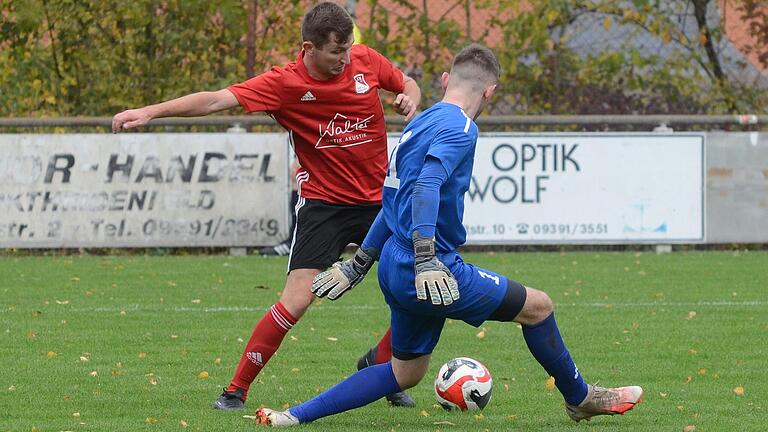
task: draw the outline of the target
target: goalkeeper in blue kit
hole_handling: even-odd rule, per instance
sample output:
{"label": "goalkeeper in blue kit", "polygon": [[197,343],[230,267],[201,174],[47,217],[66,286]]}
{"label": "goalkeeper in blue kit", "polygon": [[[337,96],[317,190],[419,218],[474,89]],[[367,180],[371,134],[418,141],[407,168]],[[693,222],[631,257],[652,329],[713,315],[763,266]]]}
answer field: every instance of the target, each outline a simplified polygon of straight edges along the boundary
{"label": "goalkeeper in blue kit", "polygon": [[472,43],[456,55],[449,73],[442,74],[444,98],[410,122],[391,154],[384,184],[382,209],[354,257],[316,276],[312,289],[316,295],[334,300],[359,283],[377,258],[379,284],[391,311],[392,362],[366,367],[313,399],[282,412],[264,408],[257,412],[257,422],[277,426],[287,426],[304,423],[371,403],[387,395],[415,386],[426,374],[431,354],[437,344],[446,319],[461,320],[478,327],[486,320],[521,323],[525,341],[532,355],[555,380],[555,384],[564,397],[567,415],[577,422],[598,415],[622,414],[641,402],[643,390],[637,386],[606,388],[586,384],[565,346],[554,318],[552,301],[546,293],[523,285],[492,271],[465,262],[456,250],[467,240],[463,224],[464,196],[469,187],[478,132],[474,121],[495,91],[499,76],[499,64],[490,49]]}

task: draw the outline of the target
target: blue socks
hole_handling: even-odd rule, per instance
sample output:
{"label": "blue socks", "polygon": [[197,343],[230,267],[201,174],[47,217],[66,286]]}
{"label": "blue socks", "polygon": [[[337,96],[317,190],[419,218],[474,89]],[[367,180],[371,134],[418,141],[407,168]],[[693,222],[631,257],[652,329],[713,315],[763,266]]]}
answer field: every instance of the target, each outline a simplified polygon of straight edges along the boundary
{"label": "blue socks", "polygon": [[306,423],[317,419],[366,405],[387,395],[402,391],[396,380],[392,369],[391,362],[375,365],[362,369],[323,393],[299,405],[289,409],[290,413],[298,418],[300,423]]}
{"label": "blue socks", "polygon": [[530,326],[522,325],[523,335],[530,351],[534,357],[555,380],[555,384],[568,404],[579,405],[585,398],[589,389],[585,383],[565,346],[557,326],[553,313],[540,323]]}
{"label": "blue socks", "polygon": [[[323,393],[299,405],[289,409],[290,413],[298,418],[300,423],[307,423],[323,417],[360,407],[375,401],[387,395],[401,391],[393,372],[390,362],[362,369]],[[534,357],[555,380],[555,384],[568,404],[577,405],[583,401],[587,394],[588,389],[565,346],[559,331],[553,313],[537,325],[523,326],[523,335],[530,351]]]}

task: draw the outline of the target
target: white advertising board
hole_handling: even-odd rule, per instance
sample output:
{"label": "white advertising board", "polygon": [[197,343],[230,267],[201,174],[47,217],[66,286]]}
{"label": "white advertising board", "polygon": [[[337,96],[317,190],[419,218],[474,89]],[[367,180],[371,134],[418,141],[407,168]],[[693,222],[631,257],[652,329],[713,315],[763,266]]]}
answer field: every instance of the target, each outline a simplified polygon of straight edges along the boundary
{"label": "white advertising board", "polygon": [[473,174],[469,190],[466,194],[464,220],[468,244],[552,244],[705,242],[704,202],[705,190],[704,135],[679,133],[542,133],[538,134],[482,134],[477,144]]}
{"label": "white advertising board", "polygon": [[130,247],[247,246],[275,244],[287,236],[288,204],[288,147],[286,134],[208,133],[174,134],[131,134],[69,134],[65,135],[17,134],[0,134],[0,248],[73,247]]}

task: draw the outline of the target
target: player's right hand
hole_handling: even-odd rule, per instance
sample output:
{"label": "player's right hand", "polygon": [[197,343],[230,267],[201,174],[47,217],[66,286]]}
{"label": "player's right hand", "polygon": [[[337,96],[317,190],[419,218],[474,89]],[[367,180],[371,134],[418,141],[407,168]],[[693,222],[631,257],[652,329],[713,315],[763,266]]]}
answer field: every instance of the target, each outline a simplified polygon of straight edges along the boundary
{"label": "player's right hand", "polygon": [[448,306],[460,298],[457,281],[451,271],[436,257],[434,237],[422,237],[418,231],[413,231],[412,238],[414,247],[415,269],[415,286],[417,299],[426,301],[429,297],[433,305]]}
{"label": "player's right hand", "polygon": [[417,299],[424,300],[430,299],[433,305],[438,305],[448,306],[460,298],[457,281],[452,273],[437,257],[433,256],[430,260],[415,264],[415,284]]}
{"label": "player's right hand", "polygon": [[315,295],[321,298],[326,297],[331,300],[335,300],[362,281],[367,272],[372,266],[376,259],[376,255],[375,250],[365,251],[359,247],[354,257],[342,262],[334,263],[332,267],[325,271],[320,273],[314,278],[311,290]]}
{"label": "player's right hand", "polygon": [[128,129],[145,125],[153,118],[143,109],[131,109],[119,113],[114,116],[112,120],[112,132],[115,133],[119,132],[124,129]]}

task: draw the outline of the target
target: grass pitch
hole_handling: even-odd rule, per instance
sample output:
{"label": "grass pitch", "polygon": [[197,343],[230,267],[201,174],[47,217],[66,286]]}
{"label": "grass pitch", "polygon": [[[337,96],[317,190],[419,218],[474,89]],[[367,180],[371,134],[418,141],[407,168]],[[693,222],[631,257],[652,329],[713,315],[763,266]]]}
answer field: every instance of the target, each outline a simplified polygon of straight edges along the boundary
{"label": "grass pitch", "polygon": [[[285,258],[207,256],[167,257],[64,257],[0,257],[0,431],[231,431],[264,430],[245,418],[261,404],[278,408],[296,405],[353,372],[356,359],[375,342],[388,325],[388,310],[372,276],[339,301],[317,301],[284,342],[252,388],[245,412],[218,412],[210,405],[229,381],[253,325],[278,298],[284,282]],[[678,252],[667,254],[602,252],[465,254],[467,260],[548,292],[556,303],[556,316],[568,347],[586,379],[607,386],[637,384],[645,388],[645,401],[626,416],[598,417],[590,423],[575,424],[565,415],[559,393],[547,386],[547,375],[529,354],[517,325],[488,322],[479,330],[460,322],[448,322],[425,381],[410,391],[419,403],[416,409],[391,408],[382,401],[298,428],[302,430],[343,431],[377,430],[388,431],[569,431],[759,431],[766,429],[768,389],[768,252]],[[484,362],[494,378],[494,398],[483,413],[445,412],[434,403],[431,382],[441,363],[455,356],[469,356]]]}

